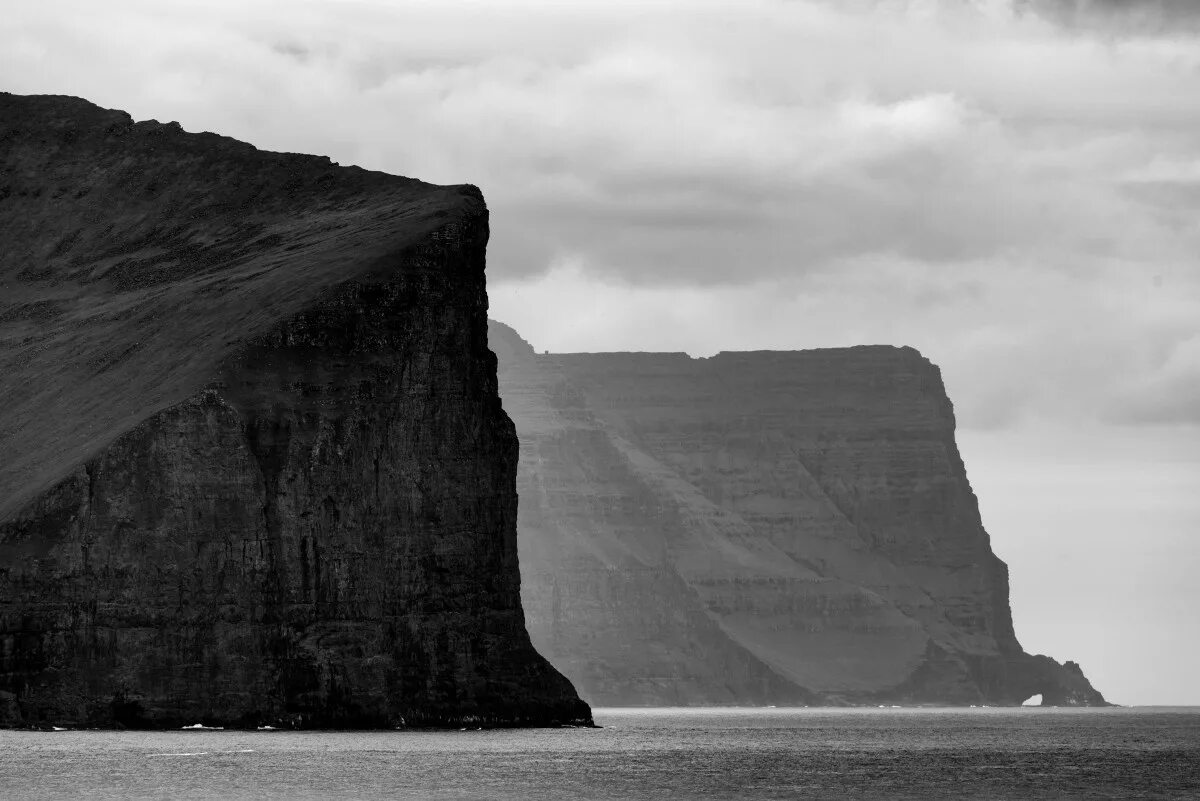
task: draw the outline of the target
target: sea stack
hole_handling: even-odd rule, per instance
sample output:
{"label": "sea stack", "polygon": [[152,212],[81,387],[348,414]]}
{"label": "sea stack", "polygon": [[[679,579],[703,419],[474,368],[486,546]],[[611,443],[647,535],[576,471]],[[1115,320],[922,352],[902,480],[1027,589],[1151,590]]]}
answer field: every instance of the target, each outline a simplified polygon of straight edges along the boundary
{"label": "sea stack", "polygon": [[955,417],[938,368],[910,347],[871,346],[791,352],[723,353],[699,360],[682,353],[539,354],[511,328],[493,322],[490,343],[498,355],[501,396],[521,438],[519,533],[525,609],[534,643],[594,705],[751,704],[839,704],[1016,705],[1039,693],[1047,705],[1104,705],[1076,664],[1025,653],[1012,630],[1007,567],[993,552],[955,442]]}
{"label": "sea stack", "polygon": [[517,436],[497,397],[496,361],[488,349],[484,268],[489,216],[474,186],[437,186],[303,155],[263,152],[243,142],[108,111],[74,97],[0,95],[0,567],[0,725],[359,727],[588,724],[591,713],[565,678],[534,651],[525,629],[519,593],[516,533]]}

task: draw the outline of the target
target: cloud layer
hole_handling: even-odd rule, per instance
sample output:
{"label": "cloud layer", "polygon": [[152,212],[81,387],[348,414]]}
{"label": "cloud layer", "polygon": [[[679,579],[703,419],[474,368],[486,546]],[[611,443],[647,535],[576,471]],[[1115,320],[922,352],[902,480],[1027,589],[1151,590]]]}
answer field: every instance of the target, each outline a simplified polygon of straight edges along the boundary
{"label": "cloud layer", "polygon": [[[269,148],[327,153],[337,160],[448,183],[482,185],[495,215],[490,268],[497,312],[547,348],[678,348],[697,353],[740,347],[800,347],[870,341],[913,343],[948,369],[967,425],[998,426],[1024,413],[1080,414],[1126,423],[1198,422],[1200,354],[1194,340],[1200,303],[1200,42],[1183,22],[1191,3],[1019,2],[906,0],[599,3],[356,2],[50,3],[17,1],[0,33],[0,78],[13,91],[74,93],[143,117],[180,120],[188,130],[217,130]],[[579,324],[591,301],[601,295],[622,304]]]}

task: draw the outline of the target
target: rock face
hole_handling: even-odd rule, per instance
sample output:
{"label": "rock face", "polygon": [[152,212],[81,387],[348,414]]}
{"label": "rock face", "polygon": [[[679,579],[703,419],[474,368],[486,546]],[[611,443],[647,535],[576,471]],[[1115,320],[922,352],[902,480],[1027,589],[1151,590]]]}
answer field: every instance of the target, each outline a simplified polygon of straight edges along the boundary
{"label": "rock face", "polygon": [[495,362],[486,345],[485,260],[487,209],[474,186],[440,187],[299,155],[261,152],[246,144],[103,110],[76,98],[0,95],[0,516],[0,724],[361,726],[588,723],[590,714],[567,680],[534,651],[524,628],[516,550],[516,434],[496,395]]}
{"label": "rock face", "polygon": [[667,353],[537,355],[512,329],[492,322],[489,339],[499,358],[500,392],[521,438],[519,530],[524,600],[533,641],[594,704],[840,703],[1017,704],[1040,692],[1046,704],[1104,704],[1076,666],[1024,653],[1013,633],[1006,566],[992,552],[954,440],[954,416],[937,368],[910,348],[865,347],[797,352],[722,353],[707,360]]}

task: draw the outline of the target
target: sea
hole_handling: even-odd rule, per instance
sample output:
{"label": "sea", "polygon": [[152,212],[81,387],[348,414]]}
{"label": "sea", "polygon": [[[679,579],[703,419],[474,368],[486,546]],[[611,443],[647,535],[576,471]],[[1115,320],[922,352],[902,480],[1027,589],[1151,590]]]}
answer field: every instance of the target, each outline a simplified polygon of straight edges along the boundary
{"label": "sea", "polygon": [[32,732],[0,731],[0,799],[675,799],[1200,799],[1200,707],[1089,709],[1031,708],[813,708],[595,709],[596,728],[365,732],[214,731],[128,732],[76,731]]}

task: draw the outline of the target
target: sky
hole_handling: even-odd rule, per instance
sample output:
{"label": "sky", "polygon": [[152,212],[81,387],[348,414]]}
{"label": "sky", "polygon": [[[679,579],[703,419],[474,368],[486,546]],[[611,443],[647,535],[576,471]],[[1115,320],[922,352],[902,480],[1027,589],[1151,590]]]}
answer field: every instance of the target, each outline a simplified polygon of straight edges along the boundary
{"label": "sky", "polygon": [[6,0],[0,28],[0,88],[19,93],[73,94],[132,115],[230,135],[266,149],[305,152],[437,183],[474,183],[483,189],[493,218],[488,271],[492,313],[542,350],[671,350],[703,357],[722,350],[790,349],[882,343],[914,346],[940,366],[957,414],[959,443],[996,552],[1010,564],[1016,633],[1028,651],[1076,660],[1108,699],[1125,704],[1200,704],[1200,321],[1200,4],[1189,0],[713,0],[437,2]]}

